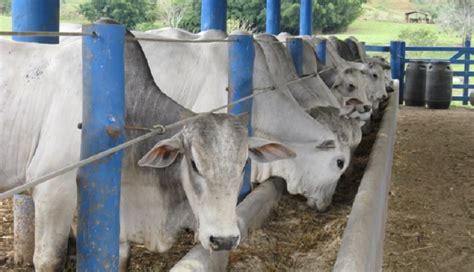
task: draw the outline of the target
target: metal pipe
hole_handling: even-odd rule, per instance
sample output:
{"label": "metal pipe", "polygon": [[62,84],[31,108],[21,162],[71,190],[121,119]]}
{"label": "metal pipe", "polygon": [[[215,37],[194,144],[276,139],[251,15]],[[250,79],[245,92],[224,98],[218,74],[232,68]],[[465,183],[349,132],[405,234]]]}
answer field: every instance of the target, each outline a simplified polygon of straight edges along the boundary
{"label": "metal pipe", "polygon": [[313,23],[312,8],[312,0],[301,0],[300,7],[300,27],[299,31],[300,31],[299,35],[313,35],[313,28],[312,21]]}
{"label": "metal pipe", "polygon": [[[229,39],[236,42],[231,43],[229,47],[229,103],[235,101],[252,94],[253,83],[252,85],[255,53],[254,42],[252,35],[248,34],[230,35]],[[245,167],[244,180],[239,197],[240,202],[251,190],[250,176],[251,168],[251,164],[248,160]],[[249,119],[251,121],[252,99],[233,106],[229,109],[229,113],[237,115],[245,113],[249,113]],[[251,126],[251,122],[248,123],[248,135],[253,136],[253,131]]]}
{"label": "metal pipe", "polygon": [[278,35],[280,32],[280,21],[281,15],[280,17],[281,9],[281,1],[279,0],[267,0],[266,11],[266,32],[274,35]]}
{"label": "metal pipe", "polygon": [[204,31],[212,29],[219,30],[226,32],[227,16],[227,0],[202,0],[201,9],[201,31]]}
{"label": "metal pipe", "polygon": [[[400,83],[402,81],[401,64],[401,41],[391,41],[390,44],[390,61],[392,78],[395,79],[399,80]],[[403,96],[400,96],[399,101],[399,103],[403,104]],[[403,95],[402,91],[401,93],[400,91],[400,95]]]}
{"label": "metal pipe", "polygon": [[302,77],[303,73],[303,42],[302,38],[287,38],[287,49],[292,58],[298,77]]}
{"label": "metal pipe", "polygon": [[403,104],[403,100],[405,81],[405,73],[406,53],[406,42],[404,41],[402,41],[400,45],[400,50],[399,54],[400,62],[400,67],[399,90],[399,95],[400,95],[399,99],[399,103],[402,104]]}
{"label": "metal pipe", "polygon": [[[33,31],[58,32],[59,28],[60,0],[14,0],[12,3],[12,28],[14,32]],[[13,36],[13,40],[24,42],[31,42],[53,44],[59,43],[59,37],[49,37],[43,36],[35,37]]]}
{"label": "metal pipe", "polygon": [[466,50],[464,67],[464,82],[463,82],[465,86],[463,89],[463,98],[464,98],[462,102],[463,105],[467,105],[469,100],[469,90],[470,70],[470,64],[471,56],[470,52],[471,42],[470,37],[468,36],[465,41],[465,46]]}
{"label": "metal pipe", "polygon": [[[124,25],[106,24],[94,24],[85,27],[84,31],[98,33],[98,37],[84,37],[82,53],[83,65],[83,115],[81,147],[81,159],[86,158],[105,150],[123,143],[125,139],[124,128],[125,104],[124,81],[124,43],[125,29]],[[78,204],[79,212],[77,244],[77,271],[118,271],[119,267],[120,196],[121,168],[123,151],[121,151],[94,163],[80,168],[78,176]]]}

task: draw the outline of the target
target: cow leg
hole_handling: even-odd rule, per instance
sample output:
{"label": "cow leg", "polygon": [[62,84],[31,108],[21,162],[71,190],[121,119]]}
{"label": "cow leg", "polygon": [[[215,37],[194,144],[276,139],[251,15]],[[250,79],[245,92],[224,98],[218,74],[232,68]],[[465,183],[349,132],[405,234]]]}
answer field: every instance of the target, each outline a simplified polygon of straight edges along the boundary
{"label": "cow leg", "polygon": [[34,263],[36,271],[63,271],[67,249],[67,244],[77,200],[75,177],[76,171],[64,175],[53,179],[46,183],[35,188],[33,194],[35,205],[35,244]]}
{"label": "cow leg", "polygon": [[130,244],[127,242],[121,242],[120,245],[119,259],[120,271],[123,272],[129,271],[128,270],[128,269],[130,258]]}

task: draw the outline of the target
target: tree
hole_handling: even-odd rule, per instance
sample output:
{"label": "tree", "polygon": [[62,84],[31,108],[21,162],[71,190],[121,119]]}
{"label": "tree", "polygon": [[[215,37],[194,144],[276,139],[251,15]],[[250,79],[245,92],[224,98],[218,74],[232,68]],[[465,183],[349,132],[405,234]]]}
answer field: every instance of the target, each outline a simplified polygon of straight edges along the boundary
{"label": "tree", "polygon": [[[348,25],[360,15],[363,0],[316,0],[313,6],[313,18],[314,16],[313,26],[315,31],[324,32],[332,32],[345,29]],[[257,32],[265,32],[265,20],[266,16],[265,1],[261,0],[228,0],[228,17],[233,25],[244,26]],[[298,34],[299,26],[300,0],[281,0],[281,31],[288,32],[292,34]],[[186,4],[187,8],[183,14],[183,18],[180,26],[189,31],[196,32],[200,30],[200,19],[201,5],[199,0],[170,0],[174,2],[181,1],[181,3]]]}
{"label": "tree", "polygon": [[11,0],[0,0],[0,14],[6,15],[10,15],[11,11]]}
{"label": "tree", "polygon": [[133,28],[138,24],[144,22],[150,22],[154,21],[156,17],[155,2],[154,0],[136,0],[132,1],[122,0],[91,0],[90,2],[79,5],[79,12],[89,20],[94,21],[102,17],[108,17],[128,26],[128,28]]}
{"label": "tree", "polygon": [[166,26],[178,28],[185,15],[187,10],[191,8],[191,5],[184,0],[157,0],[158,18],[163,21]]}
{"label": "tree", "polygon": [[441,5],[439,12],[437,21],[440,25],[442,29],[456,33],[464,38],[467,37],[471,37],[474,25],[474,2],[471,0],[448,0],[445,4]]}

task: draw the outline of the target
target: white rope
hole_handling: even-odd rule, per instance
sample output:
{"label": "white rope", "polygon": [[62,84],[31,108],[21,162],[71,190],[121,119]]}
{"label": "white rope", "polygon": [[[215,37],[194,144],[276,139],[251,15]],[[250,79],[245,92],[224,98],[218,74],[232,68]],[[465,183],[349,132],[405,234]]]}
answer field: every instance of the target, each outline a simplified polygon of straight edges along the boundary
{"label": "white rope", "polygon": [[[210,114],[235,105],[272,90],[277,90],[277,88],[272,86],[273,87],[257,88],[252,90],[257,92],[251,95],[244,97],[233,102],[204,113],[200,113],[196,115],[165,126],[158,124],[149,129],[150,132],[131,140],[99,153],[50,173],[33,180],[25,184],[19,186],[0,194],[0,200],[7,198],[30,189],[31,188],[73,170],[84,166],[101,159],[140,142],[160,134],[164,134],[167,130],[175,128],[185,124],[185,123],[193,121],[205,115]],[[316,76],[316,74],[310,74],[310,75],[291,81],[281,85],[287,85],[302,81],[308,78]]]}
{"label": "white rope", "polygon": [[54,32],[34,31],[29,31],[25,32],[25,31],[20,32],[12,31],[0,31],[0,36],[26,36],[36,37],[38,36],[43,37],[47,37],[68,36],[96,36],[96,34],[94,33],[78,32]]}
{"label": "white rope", "polygon": [[157,42],[178,43],[227,43],[236,42],[236,40],[222,39],[209,39],[205,40],[191,39],[178,39],[160,38],[144,37],[140,37],[134,36],[136,37],[125,37],[126,41],[148,41]]}

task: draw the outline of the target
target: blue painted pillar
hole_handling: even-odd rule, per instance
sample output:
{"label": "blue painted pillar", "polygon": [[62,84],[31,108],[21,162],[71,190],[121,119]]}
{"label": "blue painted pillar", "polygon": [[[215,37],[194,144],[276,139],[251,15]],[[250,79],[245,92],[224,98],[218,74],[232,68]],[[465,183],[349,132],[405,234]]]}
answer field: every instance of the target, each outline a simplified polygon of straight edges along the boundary
{"label": "blue painted pillar", "polygon": [[280,21],[281,5],[281,1],[279,0],[267,0],[266,11],[266,32],[274,35],[278,35],[280,32]]}
{"label": "blue painted pillar", "polygon": [[303,73],[303,42],[302,38],[288,38],[287,41],[287,45],[288,51],[292,58],[298,77],[302,77]]}
{"label": "blue painted pillar", "polygon": [[316,46],[316,54],[318,58],[318,60],[322,63],[320,64],[326,65],[326,52],[327,40],[323,40],[318,44]]}
{"label": "blue painted pillar", "polygon": [[401,41],[391,41],[390,44],[390,62],[391,68],[392,78],[395,79],[399,80],[400,84],[399,103],[403,105],[403,91],[402,86],[403,82],[402,63],[402,50],[403,50]]}
{"label": "blue painted pillar", "polygon": [[[125,139],[124,132],[125,101],[124,86],[124,41],[125,29],[124,25],[102,24],[93,24],[84,28],[85,32],[98,32],[98,37],[83,36],[83,115],[81,157],[83,159],[122,143]],[[78,177],[78,195],[79,217],[77,243],[77,271],[118,271],[119,265],[120,200],[120,192],[122,151],[94,163],[81,168]]]}
{"label": "blue painted pillar", "polygon": [[471,55],[469,50],[471,46],[471,42],[470,37],[466,37],[465,44],[466,52],[465,56],[464,71],[464,79],[463,98],[463,102],[462,100],[463,105],[467,105],[469,100],[469,89],[470,75],[469,77],[470,71],[470,65]]}
{"label": "blue painted pillar", "polygon": [[313,28],[312,21],[313,23],[312,8],[312,0],[301,0],[300,7],[300,35],[313,35]]}
{"label": "blue painted pillar", "polygon": [[[228,38],[236,42],[230,43],[229,50],[229,103],[235,101],[252,94],[253,84],[253,72],[255,53],[252,35],[232,35]],[[238,115],[249,112],[248,136],[253,136],[253,130],[251,125],[252,109],[252,98],[241,103],[232,106],[228,113]],[[251,190],[250,176],[251,172],[251,165],[250,160],[248,160],[245,167],[243,186],[239,195],[239,201],[243,200],[245,196],[249,194]]]}
{"label": "blue painted pillar", "polygon": [[221,30],[225,32],[226,31],[227,17],[227,0],[202,0],[201,7],[201,31],[204,31],[212,29]]}
{"label": "blue painted pillar", "polygon": [[[25,31],[48,31],[59,32],[60,0],[12,0],[12,30],[20,32]],[[13,36],[13,40],[25,42],[35,42],[40,43],[55,44],[59,43],[59,37],[31,37]]]}

